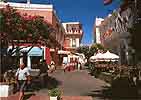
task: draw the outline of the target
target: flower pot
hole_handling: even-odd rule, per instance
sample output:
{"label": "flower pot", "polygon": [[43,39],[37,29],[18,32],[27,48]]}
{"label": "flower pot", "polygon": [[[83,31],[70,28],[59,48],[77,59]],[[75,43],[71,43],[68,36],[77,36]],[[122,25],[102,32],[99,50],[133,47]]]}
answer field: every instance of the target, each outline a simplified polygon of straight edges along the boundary
{"label": "flower pot", "polygon": [[57,98],[59,97],[56,96],[54,97],[50,96],[50,100],[59,100]]}
{"label": "flower pot", "polygon": [[14,86],[13,85],[1,84],[0,85],[0,97],[7,97],[12,94],[13,94]]}

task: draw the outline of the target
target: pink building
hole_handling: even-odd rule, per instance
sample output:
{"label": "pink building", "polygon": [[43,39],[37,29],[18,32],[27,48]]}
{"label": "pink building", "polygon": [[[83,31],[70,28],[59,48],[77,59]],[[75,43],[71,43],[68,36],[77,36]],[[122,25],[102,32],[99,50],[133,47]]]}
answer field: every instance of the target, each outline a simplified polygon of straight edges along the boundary
{"label": "pink building", "polygon": [[[54,38],[50,39],[50,43],[49,43],[51,47],[49,48],[45,46],[41,46],[43,50],[44,54],[41,55],[44,55],[44,59],[46,59],[46,62],[49,64],[52,59],[55,63],[56,64],[58,64],[58,60],[59,58],[58,54],[58,50],[62,48],[64,45],[64,41],[65,31],[62,25],[62,24],[58,18],[56,13],[55,9],[54,9],[52,4],[42,5],[44,4],[30,4],[30,0],[25,4],[26,3],[15,3],[7,2],[9,3],[0,2],[0,8],[2,8],[6,6],[7,5],[11,6],[12,7],[18,11],[23,15],[29,15],[34,16],[36,15],[43,16],[45,20],[55,28],[57,32],[54,35],[53,33],[53,37]],[[27,65],[31,68],[31,62],[32,64],[31,58],[28,57]],[[50,52],[50,53],[47,52],[51,51]]]}
{"label": "pink building", "polygon": [[65,22],[67,23],[62,23],[66,33],[65,35],[64,46],[65,50],[70,51],[74,51],[75,53],[76,47],[77,49],[80,45],[82,38],[83,34],[82,25],[80,22]]}

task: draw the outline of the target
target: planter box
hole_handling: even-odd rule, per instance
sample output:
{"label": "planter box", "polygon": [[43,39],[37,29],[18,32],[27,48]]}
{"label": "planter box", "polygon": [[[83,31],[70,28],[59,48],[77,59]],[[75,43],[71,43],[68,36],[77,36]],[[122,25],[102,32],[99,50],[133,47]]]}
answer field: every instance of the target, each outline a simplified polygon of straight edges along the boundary
{"label": "planter box", "polygon": [[14,86],[12,85],[0,84],[0,97],[7,97],[12,94],[13,94]]}
{"label": "planter box", "polygon": [[55,97],[50,96],[50,100],[59,100],[57,99],[58,97],[57,96]]}

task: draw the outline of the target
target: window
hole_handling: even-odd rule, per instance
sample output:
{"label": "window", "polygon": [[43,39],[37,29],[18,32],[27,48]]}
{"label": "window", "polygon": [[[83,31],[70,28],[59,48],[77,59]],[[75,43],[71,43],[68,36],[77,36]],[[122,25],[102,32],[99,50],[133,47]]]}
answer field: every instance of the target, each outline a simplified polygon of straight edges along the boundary
{"label": "window", "polygon": [[76,47],[76,39],[74,37],[72,40],[72,47]]}
{"label": "window", "polygon": [[40,64],[39,66],[40,62],[41,56],[31,56],[31,68],[34,69],[40,69]]}

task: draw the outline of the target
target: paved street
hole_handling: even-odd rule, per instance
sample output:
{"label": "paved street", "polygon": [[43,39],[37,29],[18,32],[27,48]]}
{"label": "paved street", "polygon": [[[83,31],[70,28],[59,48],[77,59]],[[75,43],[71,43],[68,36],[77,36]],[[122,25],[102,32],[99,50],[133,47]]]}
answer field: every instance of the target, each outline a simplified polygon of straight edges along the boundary
{"label": "paved street", "polygon": [[[48,87],[48,88],[52,88],[53,87],[49,87],[53,85],[54,87],[58,87],[62,89],[64,97],[65,96],[94,96],[96,99],[96,96],[101,97],[103,97],[101,96],[103,95],[99,96],[99,92],[105,88],[108,84],[101,80],[97,79],[92,76],[90,76],[86,70],[82,70],[80,71],[66,72],[64,73],[63,71],[59,71],[52,73],[54,74],[49,74],[50,78],[51,76],[53,80],[50,80],[53,82],[49,82]],[[35,94],[40,95],[46,95],[47,93],[47,89],[43,89],[39,91]],[[55,84],[52,84],[53,83]]]}
{"label": "paved street", "polygon": [[[49,81],[47,83],[47,88],[44,88],[38,91],[35,91],[33,96],[32,94],[33,94],[32,92],[26,93],[26,99],[24,100],[28,99],[31,100],[35,100],[36,97],[36,100],[43,100],[43,98],[47,100],[48,100],[48,96],[47,98],[48,93],[47,90],[56,87],[62,88],[61,89],[63,92],[64,99],[62,100],[84,100],[84,99],[87,100],[91,100],[91,96],[94,97],[94,100],[103,100],[103,95],[101,95],[100,91],[101,91],[108,85],[105,82],[95,78],[94,77],[89,75],[87,71],[83,70],[79,71],[67,72],[63,73],[65,72],[59,70],[51,74],[49,74]],[[4,98],[1,100],[17,100],[17,96],[15,93],[15,95],[8,98],[9,99],[4,99]],[[71,96],[72,99],[65,99],[70,97],[67,96]],[[73,99],[74,97],[75,95],[77,98],[78,99]],[[83,96],[87,96],[85,97],[81,97]]]}

